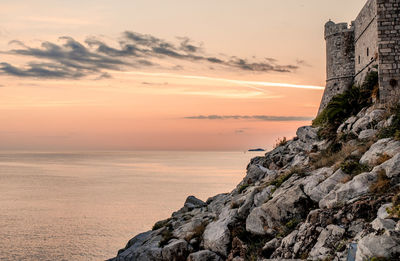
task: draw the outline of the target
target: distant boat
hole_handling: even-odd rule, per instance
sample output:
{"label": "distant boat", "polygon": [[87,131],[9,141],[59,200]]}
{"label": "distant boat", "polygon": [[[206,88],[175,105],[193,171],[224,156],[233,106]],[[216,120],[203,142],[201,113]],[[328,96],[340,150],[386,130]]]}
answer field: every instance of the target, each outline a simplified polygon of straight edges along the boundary
{"label": "distant boat", "polygon": [[256,148],[258,149],[250,149],[247,151],[252,152],[258,152],[265,151],[265,150],[261,148]]}

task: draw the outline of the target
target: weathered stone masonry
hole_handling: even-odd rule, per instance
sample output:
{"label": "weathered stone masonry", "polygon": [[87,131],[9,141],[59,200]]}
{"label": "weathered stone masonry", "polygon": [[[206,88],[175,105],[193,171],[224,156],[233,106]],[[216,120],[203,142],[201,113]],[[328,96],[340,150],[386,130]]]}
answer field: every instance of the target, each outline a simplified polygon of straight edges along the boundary
{"label": "weathered stone masonry", "polygon": [[380,96],[380,101],[386,102],[396,96],[394,94],[399,92],[400,72],[400,0],[368,0],[356,19],[352,22],[350,26],[346,23],[336,24],[330,20],[325,26],[325,31],[327,62],[327,77],[326,88],[321,103],[319,113],[324,109],[333,96],[337,94],[342,93],[350,87],[353,82],[357,83],[361,83],[369,71],[378,69],[379,74]]}

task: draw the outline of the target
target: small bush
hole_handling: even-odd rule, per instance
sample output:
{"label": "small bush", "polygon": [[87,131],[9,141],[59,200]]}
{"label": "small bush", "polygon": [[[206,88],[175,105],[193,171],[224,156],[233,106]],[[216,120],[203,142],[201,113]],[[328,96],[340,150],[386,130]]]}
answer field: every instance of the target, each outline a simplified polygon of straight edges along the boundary
{"label": "small bush", "polygon": [[238,189],[238,193],[240,194],[247,189],[245,188],[248,188],[249,186],[249,184],[242,184]]}
{"label": "small bush", "polygon": [[344,161],[340,166],[342,171],[354,177],[355,176],[364,172],[370,171],[368,166],[364,164],[360,164],[357,160],[349,159],[351,160]]}
{"label": "small bush", "polygon": [[274,146],[274,148],[275,148],[286,145],[288,141],[286,137],[282,137],[284,138],[279,138],[276,142]]}
{"label": "small bush", "polygon": [[378,84],[378,73],[372,70],[366,77],[362,85],[358,87],[354,85],[344,92],[333,97],[324,110],[314,119],[312,123],[314,127],[321,127],[320,136],[326,139],[336,139],[336,130],[346,119],[353,115],[355,115],[365,107],[370,106],[373,101],[374,92],[376,92]]}
{"label": "small bush", "polygon": [[383,194],[389,190],[391,186],[390,185],[390,180],[386,175],[385,169],[384,171],[383,169],[378,172],[378,177],[377,181],[370,186],[370,190],[372,193],[379,194]]}
{"label": "small bush", "polygon": [[278,229],[279,233],[278,231],[277,237],[280,238],[286,237],[288,235],[293,231],[294,231],[297,226],[297,225],[302,221],[297,218],[294,218],[290,220]]}
{"label": "small bush", "polygon": [[161,228],[166,226],[170,220],[171,219],[165,219],[167,220],[158,221],[157,224],[156,222],[152,228],[153,232],[155,230],[157,230]]}
{"label": "small bush", "polygon": [[400,193],[396,195],[392,198],[392,201],[393,207],[387,209],[387,213],[393,218],[395,218],[399,219],[400,217]]}

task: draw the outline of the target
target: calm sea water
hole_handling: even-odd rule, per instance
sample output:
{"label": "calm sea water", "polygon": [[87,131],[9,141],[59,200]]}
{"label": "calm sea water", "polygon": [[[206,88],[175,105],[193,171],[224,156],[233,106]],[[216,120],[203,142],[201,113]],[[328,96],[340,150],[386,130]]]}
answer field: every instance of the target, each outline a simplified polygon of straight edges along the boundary
{"label": "calm sea water", "polygon": [[263,153],[223,152],[114,152],[66,153],[0,152],[0,260],[102,260],[115,256],[118,249],[122,248],[131,237],[138,233],[149,230],[157,220],[168,218],[172,212],[181,208],[187,196],[194,195],[204,200],[216,194],[230,191],[242,180],[249,159]]}

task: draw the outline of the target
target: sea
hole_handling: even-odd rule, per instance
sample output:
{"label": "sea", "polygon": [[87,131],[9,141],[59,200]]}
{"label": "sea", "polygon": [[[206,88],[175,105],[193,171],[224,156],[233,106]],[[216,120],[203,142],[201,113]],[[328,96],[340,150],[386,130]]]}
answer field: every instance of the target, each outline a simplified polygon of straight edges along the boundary
{"label": "sea", "polygon": [[95,152],[9,152],[0,152],[0,260],[68,260],[105,260],[115,256],[118,250],[126,245],[127,241],[137,234],[150,230],[155,222],[170,217],[172,213],[182,207],[187,196],[193,195],[203,200],[220,193],[231,192],[244,176],[247,164],[252,157],[263,155],[263,152],[223,151],[214,152],[178,151],[117,151]]}

